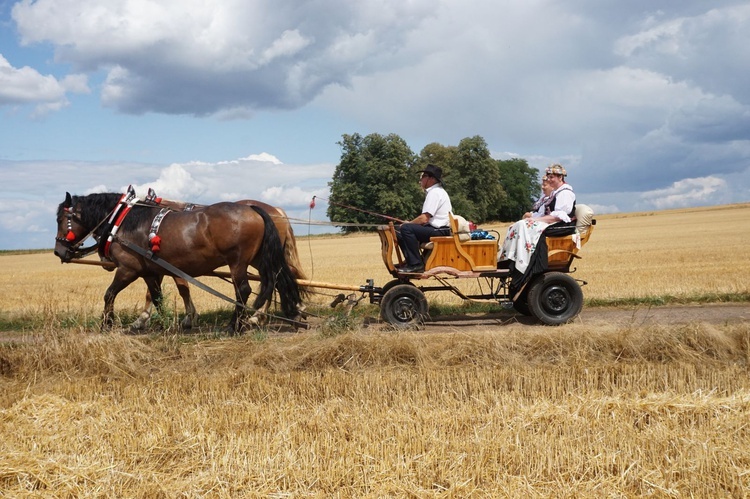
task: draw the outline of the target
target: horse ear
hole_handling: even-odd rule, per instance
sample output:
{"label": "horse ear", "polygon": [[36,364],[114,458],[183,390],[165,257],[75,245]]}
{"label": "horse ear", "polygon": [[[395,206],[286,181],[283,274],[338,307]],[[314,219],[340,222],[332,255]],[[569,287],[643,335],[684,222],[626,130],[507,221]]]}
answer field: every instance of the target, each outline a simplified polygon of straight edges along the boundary
{"label": "horse ear", "polygon": [[65,201],[63,206],[65,207],[69,207],[72,206],[72,198],[69,192],[66,192],[66,196]]}

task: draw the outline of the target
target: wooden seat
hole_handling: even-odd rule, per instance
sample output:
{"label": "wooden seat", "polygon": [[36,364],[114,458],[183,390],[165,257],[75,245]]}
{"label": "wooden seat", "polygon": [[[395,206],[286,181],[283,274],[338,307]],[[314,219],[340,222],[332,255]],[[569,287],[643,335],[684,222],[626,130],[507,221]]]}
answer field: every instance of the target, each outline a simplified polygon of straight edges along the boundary
{"label": "wooden seat", "polygon": [[[587,243],[591,236],[596,222],[593,218],[593,211],[586,205],[581,204],[576,206],[576,234],[572,235],[557,237],[547,237],[546,241],[548,248],[548,266],[550,270],[568,272],[574,259],[581,259],[578,255],[579,250]],[[578,243],[576,243],[576,237],[580,238]]]}
{"label": "wooden seat", "polygon": [[[497,240],[471,240],[461,241],[457,219],[450,214],[450,220],[452,236],[431,237],[430,242],[423,244],[423,258],[425,258],[425,270],[429,270],[439,267],[451,267],[461,271],[479,271],[496,270]],[[397,242],[395,228],[392,222],[387,225],[377,227],[381,242],[381,254],[387,269],[395,275],[394,252],[398,264],[404,263],[404,259]]]}
{"label": "wooden seat", "polygon": [[426,270],[444,266],[463,270],[478,271],[495,270],[498,246],[497,240],[471,240],[461,241],[457,219],[449,213],[450,224],[452,232],[452,236],[431,237],[430,242],[433,246],[425,263]]}

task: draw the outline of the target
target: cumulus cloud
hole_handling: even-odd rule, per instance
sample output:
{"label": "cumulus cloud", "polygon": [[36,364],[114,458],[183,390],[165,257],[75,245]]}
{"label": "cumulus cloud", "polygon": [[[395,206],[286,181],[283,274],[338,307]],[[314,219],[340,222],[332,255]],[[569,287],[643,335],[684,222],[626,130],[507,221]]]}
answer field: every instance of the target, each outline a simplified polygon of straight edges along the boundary
{"label": "cumulus cloud", "polygon": [[718,95],[731,94],[742,97],[742,101],[747,102],[750,92],[738,69],[750,65],[750,56],[746,48],[750,43],[750,32],[747,27],[750,22],[750,5],[746,2],[712,2],[710,8],[687,15],[664,19],[649,17],[641,30],[623,36],[615,43],[615,52],[625,58],[628,64],[660,71],[679,79],[690,80],[707,91]]}
{"label": "cumulus cloud", "polygon": [[95,6],[71,0],[24,0],[13,7],[13,16],[24,44],[49,42],[56,46],[56,59],[89,71],[104,69],[107,73],[101,97],[105,104],[130,113],[156,112],[201,115],[231,112],[237,109],[291,109],[306,104],[328,85],[348,85],[353,75],[371,72],[382,64],[384,54],[397,53],[408,35],[433,13],[433,4],[424,0],[405,2],[360,2],[353,4],[346,0],[328,0],[301,4],[294,0],[190,0],[186,1],[168,0],[158,3],[102,1]]}
{"label": "cumulus cloud", "polygon": [[698,178],[690,178],[674,182],[670,187],[646,192],[641,195],[642,200],[657,209],[666,209],[715,204],[718,199],[728,202],[727,189],[727,184],[725,180],[711,176]]}
{"label": "cumulus cloud", "polygon": [[81,74],[69,75],[60,80],[50,75],[43,75],[34,69],[27,66],[15,68],[0,53],[0,106],[7,105],[23,105],[32,104],[36,106],[32,116],[42,116],[51,111],[59,110],[69,104],[67,93],[88,93],[87,77]]}
{"label": "cumulus cloud", "polygon": [[204,192],[204,188],[199,180],[194,179],[192,175],[181,164],[172,164],[161,171],[156,179],[150,180],[146,183],[133,185],[136,192],[140,197],[145,197],[149,188],[154,189],[159,196],[166,198],[177,200],[186,200],[195,199],[201,197]]}
{"label": "cumulus cloud", "polygon": [[287,165],[271,154],[261,153],[242,158],[211,163],[202,162],[176,163],[161,170],[156,178],[147,176],[146,180],[133,185],[140,197],[145,195],[152,187],[160,197],[205,204],[221,201],[235,201],[243,199],[255,199],[288,209],[298,209],[307,206],[313,195],[322,195],[328,191],[327,182],[332,177],[334,165]]}

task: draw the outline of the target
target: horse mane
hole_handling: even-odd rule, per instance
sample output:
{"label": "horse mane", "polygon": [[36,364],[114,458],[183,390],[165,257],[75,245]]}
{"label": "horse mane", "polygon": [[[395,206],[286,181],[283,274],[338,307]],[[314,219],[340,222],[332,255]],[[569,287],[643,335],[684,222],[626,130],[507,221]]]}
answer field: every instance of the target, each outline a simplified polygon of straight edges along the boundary
{"label": "horse mane", "polygon": [[[120,198],[122,194],[112,193],[96,193],[83,196],[75,195],[71,197],[73,210],[80,206],[79,215],[84,226],[91,229],[97,226],[99,222],[109,215]],[[64,203],[60,203],[58,210],[58,218],[63,217]]]}
{"label": "horse mane", "polygon": [[[99,225],[97,232],[100,236],[105,224],[98,225],[110,216],[115,207],[122,197],[122,193],[95,193],[82,196],[72,196],[72,207],[81,206],[80,215],[83,225],[91,229]],[[146,220],[149,225],[153,217],[154,208],[139,205],[135,205],[123,221],[121,228],[124,230],[137,230]],[[58,208],[57,218],[63,217],[64,203],[61,203]]]}
{"label": "horse mane", "polygon": [[142,229],[147,233],[153,220],[158,212],[161,208],[153,206],[146,206],[138,204],[131,208],[131,210],[122,222],[121,229],[125,231],[136,231]]}

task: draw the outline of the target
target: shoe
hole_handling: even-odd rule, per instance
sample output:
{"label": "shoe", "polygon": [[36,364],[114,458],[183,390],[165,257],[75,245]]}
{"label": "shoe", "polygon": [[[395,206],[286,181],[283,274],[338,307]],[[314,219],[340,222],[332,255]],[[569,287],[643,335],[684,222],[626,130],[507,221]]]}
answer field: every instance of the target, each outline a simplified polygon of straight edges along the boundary
{"label": "shoe", "polygon": [[407,265],[399,269],[399,272],[404,273],[419,273],[423,272],[425,268],[423,264],[417,264],[415,265]]}

